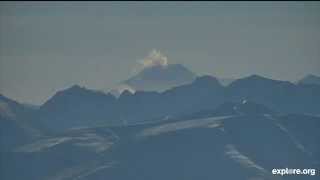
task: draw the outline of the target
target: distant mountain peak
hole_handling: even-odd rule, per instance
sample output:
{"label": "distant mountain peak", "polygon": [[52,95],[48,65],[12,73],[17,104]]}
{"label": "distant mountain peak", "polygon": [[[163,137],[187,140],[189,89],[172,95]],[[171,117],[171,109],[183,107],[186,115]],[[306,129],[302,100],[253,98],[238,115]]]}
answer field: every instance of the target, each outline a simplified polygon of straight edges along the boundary
{"label": "distant mountain peak", "polygon": [[86,88],[81,86],[77,84],[73,85],[70,87],[62,91],[71,92],[83,91],[88,90]]}
{"label": "distant mountain peak", "polygon": [[69,88],[72,89],[85,89],[85,87],[81,87],[80,85],[76,84],[74,85],[73,85]]}
{"label": "distant mountain peak", "polygon": [[164,65],[158,65],[148,66],[144,68],[144,69],[134,76],[123,82],[123,84],[130,87],[136,91],[138,90],[149,91],[162,91],[178,86],[185,84],[191,83],[196,77],[194,73],[184,66],[180,64],[168,64]]}
{"label": "distant mountain peak", "polygon": [[56,95],[63,94],[77,93],[82,92],[88,90],[84,87],[80,87],[82,86],[76,84],[74,85],[73,85],[64,89],[57,91]]}
{"label": "distant mountain peak", "polygon": [[126,96],[130,96],[134,94],[129,90],[125,90],[120,94],[120,98],[122,98]]}
{"label": "distant mountain peak", "polygon": [[251,75],[246,78],[253,79],[268,79],[260,75],[254,74]]}
{"label": "distant mountain peak", "polygon": [[46,108],[46,107],[51,105],[52,104],[56,104],[54,105],[60,106],[66,102],[70,102],[74,101],[75,105],[80,99],[80,101],[84,99],[91,101],[96,100],[111,99],[116,98],[111,94],[109,93],[107,94],[101,91],[89,89],[79,85],[74,85],[66,89],[58,91],[58,92],[41,106],[40,109]]}
{"label": "distant mountain peak", "polygon": [[243,79],[255,81],[275,81],[275,80],[261,76],[261,75],[260,75],[255,74],[251,75],[247,77],[243,78]]}
{"label": "distant mountain peak", "polygon": [[289,86],[293,86],[295,85],[288,81],[276,80],[268,78],[259,75],[253,74],[255,75],[250,75],[250,76],[239,79],[236,80],[232,82],[229,86],[229,87],[240,86],[246,86],[259,85],[264,86],[281,85]]}
{"label": "distant mountain peak", "polygon": [[75,84],[68,88],[60,91],[57,93],[62,93],[66,94],[65,93],[69,94],[69,93],[73,94],[86,93],[95,93],[103,95],[107,95],[103,92],[98,90],[89,89],[84,86],[81,86],[77,84]]}

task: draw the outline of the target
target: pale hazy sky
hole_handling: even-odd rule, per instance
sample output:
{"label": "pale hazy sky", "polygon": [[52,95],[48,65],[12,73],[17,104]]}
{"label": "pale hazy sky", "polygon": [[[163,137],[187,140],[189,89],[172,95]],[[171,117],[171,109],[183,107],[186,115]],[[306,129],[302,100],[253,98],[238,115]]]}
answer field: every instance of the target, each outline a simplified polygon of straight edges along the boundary
{"label": "pale hazy sky", "polygon": [[146,56],[154,48],[164,53],[168,58],[168,63],[181,63],[198,74],[210,74],[222,77],[242,77],[252,74],[259,74],[267,77],[294,81],[310,73],[320,75],[320,2],[181,2],[80,2],[0,2],[0,93],[21,102],[41,104],[56,92],[74,84],[79,84],[92,89],[109,89],[115,84],[133,75],[138,66],[137,62]]}

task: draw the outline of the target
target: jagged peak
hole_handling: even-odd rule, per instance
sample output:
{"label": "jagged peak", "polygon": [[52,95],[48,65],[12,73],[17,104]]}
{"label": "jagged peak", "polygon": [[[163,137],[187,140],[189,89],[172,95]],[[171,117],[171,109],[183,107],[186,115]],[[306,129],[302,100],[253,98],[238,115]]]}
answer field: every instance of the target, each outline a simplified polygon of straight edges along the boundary
{"label": "jagged peak", "polygon": [[269,80],[276,81],[274,80],[260,75],[254,74],[251,75],[244,78],[243,79],[258,80]]}
{"label": "jagged peak", "polygon": [[87,98],[88,96],[86,95],[89,95],[89,97],[102,98],[116,98],[111,94],[110,93],[106,94],[105,92],[97,90],[87,89],[86,87],[82,86],[75,84],[77,85],[73,85],[67,89],[61,90],[57,92],[43,104],[40,108],[41,108],[56,101],[57,100],[59,101],[64,99],[68,97],[69,98],[79,97],[83,97]]}
{"label": "jagged peak", "polygon": [[71,93],[87,92],[89,92],[94,93],[108,95],[102,91],[99,90],[89,89],[84,86],[81,86],[77,84],[74,85],[73,85],[70,87],[66,89],[59,91],[59,93],[66,93],[64,92]]}

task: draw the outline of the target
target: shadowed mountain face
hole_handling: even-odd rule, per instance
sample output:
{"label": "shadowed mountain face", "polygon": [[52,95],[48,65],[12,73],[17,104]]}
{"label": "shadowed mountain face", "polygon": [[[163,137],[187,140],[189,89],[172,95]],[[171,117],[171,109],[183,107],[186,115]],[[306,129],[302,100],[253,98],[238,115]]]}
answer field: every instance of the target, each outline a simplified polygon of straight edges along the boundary
{"label": "shadowed mountain face", "polygon": [[280,112],[289,113],[306,113],[319,114],[319,109],[317,104],[319,104],[320,98],[319,94],[320,90],[320,86],[312,85],[314,86],[296,85],[287,81],[281,81],[265,78],[257,75],[253,75],[246,78],[241,79],[237,80],[230,84],[227,88],[228,93],[230,99],[238,101],[244,99],[250,100],[257,103],[266,105],[266,106],[271,108]]}
{"label": "shadowed mountain face", "polygon": [[1,151],[9,150],[15,147],[24,143],[28,142],[36,137],[40,136],[41,133],[35,128],[34,128],[32,123],[29,118],[35,111],[35,109],[24,105],[19,103],[15,101],[0,95],[0,141]]}
{"label": "shadowed mountain face", "polygon": [[193,113],[204,110],[212,110],[222,104],[230,102],[237,103],[247,101],[247,102],[260,104],[279,113],[295,113],[320,114],[320,86],[316,85],[298,85],[285,81],[279,81],[265,78],[257,75],[253,75],[242,79],[238,79],[226,87],[222,86],[217,79],[211,76],[206,76],[198,77],[191,83],[180,86],[161,92],[154,92],[138,91],[134,93],[129,91],[125,91],[117,98],[111,95],[75,86],[63,91],[59,92],[37,110],[34,114],[34,119],[50,129],[57,130],[62,130],[77,127],[85,127],[97,125],[116,125],[129,124],[146,121],[159,120],[168,118],[177,117],[182,114]]}
{"label": "shadowed mountain face", "polygon": [[31,111],[35,109],[30,107],[29,106],[21,104],[4,96],[0,94],[0,116],[3,117],[13,117],[17,118],[19,116],[24,116],[31,112]]}
{"label": "shadowed mountain face", "polygon": [[320,85],[320,77],[318,76],[312,75],[308,75],[302,79],[298,81],[298,84],[307,84]]}
{"label": "shadowed mountain face", "polygon": [[[240,115],[217,116],[204,118],[182,119],[129,126],[74,129],[66,132],[44,137],[15,149],[15,152],[6,152],[2,154],[1,175],[4,179],[14,180],[23,178],[36,180],[40,179],[63,180],[72,179],[95,180],[110,179],[117,180],[130,179],[137,180],[144,179],[167,180],[184,179],[238,179],[242,180],[253,179],[293,179],[317,179],[319,176],[273,176],[270,171],[274,168],[294,168],[319,167],[319,145],[313,142],[319,135],[317,128],[320,124],[320,118],[302,115],[298,117],[294,115],[287,116],[267,115],[256,113],[259,105],[244,114]],[[310,126],[315,126],[308,133],[316,137],[307,141],[302,141],[309,135],[302,135],[304,129],[295,129],[300,123],[311,122]],[[23,169],[22,173],[15,173],[19,169]],[[293,122],[288,124],[289,120]]]}
{"label": "shadowed mountain face", "polygon": [[[113,124],[112,118],[112,114],[108,115],[107,116],[108,112],[112,112],[116,108],[115,105],[116,100],[114,96],[97,91],[91,90],[76,85],[66,90],[57,92],[52,98],[43,105],[42,105],[38,111],[35,115],[35,119],[46,126],[52,129],[63,129],[72,127],[85,126],[92,126],[101,123]],[[76,121],[70,121],[70,119],[74,119]]]}
{"label": "shadowed mountain face", "polygon": [[35,119],[46,126],[50,129],[59,131],[75,127],[90,126],[101,124],[117,125],[125,123],[132,123],[149,120],[155,120],[175,115],[186,112],[193,112],[208,107],[213,107],[219,104],[223,99],[223,88],[215,78],[208,76],[204,76],[196,79],[193,83],[174,88],[161,93],[155,92],[148,92],[138,91],[133,94],[128,91],[124,91],[118,99],[111,95],[93,91],[78,86],[74,86],[66,90],[58,92],[35,113]]}

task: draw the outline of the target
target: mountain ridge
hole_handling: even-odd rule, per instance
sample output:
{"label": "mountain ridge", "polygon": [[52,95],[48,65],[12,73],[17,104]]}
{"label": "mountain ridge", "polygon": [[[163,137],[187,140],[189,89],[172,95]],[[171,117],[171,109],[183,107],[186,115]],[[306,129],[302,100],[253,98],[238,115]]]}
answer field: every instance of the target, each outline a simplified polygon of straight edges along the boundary
{"label": "mountain ridge", "polygon": [[316,85],[297,85],[289,82],[269,79],[261,76],[255,75],[236,80],[228,86],[224,86],[214,77],[206,75],[206,76],[197,77],[193,82],[179,86],[171,88],[162,92],[144,91],[135,91],[137,92],[124,91],[118,98],[109,93],[104,93],[83,88],[76,86],[58,92],[39,108],[36,114],[38,120],[43,119],[50,126],[54,127],[61,123],[55,121],[62,121],[66,128],[76,126],[83,126],[101,123],[122,124],[124,119],[129,123],[134,123],[138,121],[145,121],[149,119],[160,119],[169,116],[177,116],[186,112],[195,112],[216,107],[226,102],[242,102],[243,100],[264,105],[279,112],[287,113],[294,112],[300,113],[319,114],[320,100],[320,86]]}

